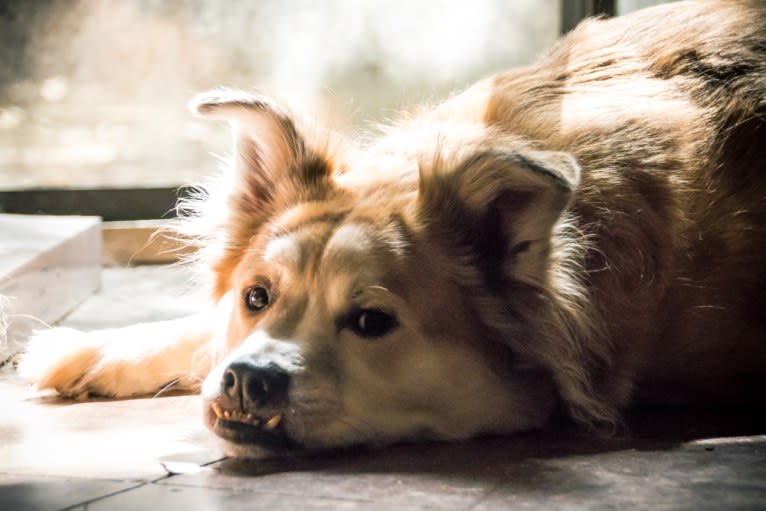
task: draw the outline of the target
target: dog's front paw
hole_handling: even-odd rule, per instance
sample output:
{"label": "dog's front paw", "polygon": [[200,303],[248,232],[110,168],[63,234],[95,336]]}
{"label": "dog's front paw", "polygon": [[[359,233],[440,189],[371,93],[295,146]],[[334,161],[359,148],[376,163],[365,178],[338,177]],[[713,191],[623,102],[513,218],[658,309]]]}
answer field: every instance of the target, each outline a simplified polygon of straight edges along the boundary
{"label": "dog's front paw", "polygon": [[66,398],[84,399],[91,395],[97,395],[111,397],[126,397],[125,393],[121,391],[120,370],[115,364],[109,362],[105,352],[105,344],[104,340],[89,333],[85,333],[69,328],[60,328],[35,332],[29,341],[26,350],[21,358],[18,369],[20,375],[39,389],[53,389]]}

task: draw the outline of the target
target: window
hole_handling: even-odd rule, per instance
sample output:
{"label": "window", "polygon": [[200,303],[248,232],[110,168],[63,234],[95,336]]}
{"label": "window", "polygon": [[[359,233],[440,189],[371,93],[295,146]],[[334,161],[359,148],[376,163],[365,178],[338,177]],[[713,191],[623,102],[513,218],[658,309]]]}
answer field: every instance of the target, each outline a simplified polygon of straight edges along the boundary
{"label": "window", "polygon": [[220,85],[257,89],[283,100],[336,129],[353,134],[371,122],[391,117],[395,111],[430,98],[438,98],[488,73],[530,61],[560,36],[561,8],[557,0],[479,0],[464,2],[394,0],[260,1],[168,1],[160,0],[106,1],[0,0],[0,68],[8,71],[0,74],[0,189],[173,187],[209,173],[216,166],[207,153],[228,151],[228,132],[220,126],[193,119],[184,106],[196,92]]}
{"label": "window", "polygon": [[676,1],[674,0],[619,0],[617,3],[617,14],[620,15],[624,14],[643,8],[663,3],[667,3],[670,1]]}

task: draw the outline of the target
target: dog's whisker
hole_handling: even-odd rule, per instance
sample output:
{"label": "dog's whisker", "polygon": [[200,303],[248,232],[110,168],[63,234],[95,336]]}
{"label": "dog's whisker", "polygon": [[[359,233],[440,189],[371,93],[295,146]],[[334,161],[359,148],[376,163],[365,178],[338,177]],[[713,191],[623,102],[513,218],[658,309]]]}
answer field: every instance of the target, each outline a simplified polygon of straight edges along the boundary
{"label": "dog's whisker", "polygon": [[178,378],[171,381],[158,390],[152,397],[152,399],[159,397],[161,395],[166,392],[170,390],[175,386],[181,381],[181,378]]}

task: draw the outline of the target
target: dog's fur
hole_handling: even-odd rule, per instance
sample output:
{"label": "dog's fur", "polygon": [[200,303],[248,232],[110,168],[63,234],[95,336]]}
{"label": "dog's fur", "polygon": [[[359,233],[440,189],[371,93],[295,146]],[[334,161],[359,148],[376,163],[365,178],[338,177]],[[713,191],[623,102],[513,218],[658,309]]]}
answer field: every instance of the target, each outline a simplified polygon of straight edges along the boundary
{"label": "dog's fur", "polygon": [[[241,409],[263,419],[279,414],[283,447],[306,448],[385,442],[414,437],[461,438],[483,433],[503,433],[544,426],[558,408],[585,424],[616,424],[624,407],[636,401],[709,404],[753,401],[763,396],[766,367],[766,327],[761,297],[766,278],[766,8],[758,1],[691,1],[655,7],[621,18],[583,22],[533,65],[489,78],[442,104],[407,116],[364,147],[314,129],[263,97],[223,89],[197,97],[194,108],[201,116],[228,120],[235,130],[235,156],[224,178],[183,209],[201,247],[200,256],[214,271],[215,314],[87,334],[61,328],[37,334],[21,368],[38,385],[72,396],[90,393],[118,397],[155,393],[171,380],[180,388],[197,389],[204,374],[205,420],[235,455],[254,455],[264,443],[255,428],[228,429],[220,413],[220,382],[229,363],[243,356],[280,366],[292,376],[286,404]],[[379,336],[358,336],[359,310],[382,312],[393,324]],[[267,288],[270,302],[262,312],[250,312],[244,303],[253,284]]]}

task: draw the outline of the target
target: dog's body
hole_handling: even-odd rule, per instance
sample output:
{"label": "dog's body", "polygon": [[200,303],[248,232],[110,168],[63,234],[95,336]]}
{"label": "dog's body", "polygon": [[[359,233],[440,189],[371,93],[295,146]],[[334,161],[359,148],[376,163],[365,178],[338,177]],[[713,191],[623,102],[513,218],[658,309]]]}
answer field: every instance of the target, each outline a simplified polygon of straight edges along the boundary
{"label": "dog's body", "polygon": [[232,122],[237,139],[233,168],[219,190],[195,205],[189,225],[201,227],[202,256],[214,270],[215,314],[88,334],[59,329],[37,335],[21,368],[39,385],[70,395],[93,393],[117,397],[154,393],[172,380],[183,388],[199,388],[197,376],[208,375],[203,388],[206,421],[234,454],[251,455],[260,450],[385,442],[414,437],[462,438],[482,433],[502,433],[543,426],[558,406],[583,423],[616,422],[622,409],[634,401],[730,403],[761,399],[766,368],[766,319],[759,299],[766,280],[766,12],[759,2],[680,2],[616,19],[584,22],[534,65],[489,78],[441,105],[406,118],[363,151],[324,135],[319,139],[269,100],[224,90],[197,98],[198,113]]}

